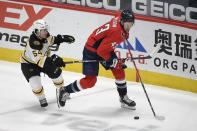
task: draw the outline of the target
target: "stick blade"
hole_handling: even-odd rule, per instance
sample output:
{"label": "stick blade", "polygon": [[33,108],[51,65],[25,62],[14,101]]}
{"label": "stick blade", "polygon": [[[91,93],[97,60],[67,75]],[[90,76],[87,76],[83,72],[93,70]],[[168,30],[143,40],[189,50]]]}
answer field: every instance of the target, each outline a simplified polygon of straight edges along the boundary
{"label": "stick blade", "polygon": [[161,121],[165,120],[165,117],[163,116],[155,116],[156,119]]}
{"label": "stick blade", "polygon": [[146,58],[145,56],[145,59],[151,59],[152,58],[149,54]]}
{"label": "stick blade", "polygon": [[158,44],[155,48],[150,54],[151,57],[155,56],[156,54],[159,50],[162,44],[163,43],[158,43]]}

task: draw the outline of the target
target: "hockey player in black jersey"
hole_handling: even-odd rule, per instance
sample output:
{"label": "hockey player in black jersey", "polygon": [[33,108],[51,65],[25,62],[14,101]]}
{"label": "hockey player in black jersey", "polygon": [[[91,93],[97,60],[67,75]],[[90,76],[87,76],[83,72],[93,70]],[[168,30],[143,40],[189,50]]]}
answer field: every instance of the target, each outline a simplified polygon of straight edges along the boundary
{"label": "hockey player in black jersey", "polygon": [[48,104],[45,95],[43,86],[42,86],[40,74],[42,72],[48,75],[49,78],[51,78],[54,84],[57,88],[57,89],[64,85],[64,80],[62,76],[62,71],[60,67],[65,67],[65,65],[61,57],[58,56],[54,54],[51,56],[50,52],[50,48],[53,44],[57,44],[60,45],[60,43],[64,42],[71,43],[75,42],[75,38],[73,36],[67,35],[63,35],[51,36],[48,31],[48,26],[44,20],[41,19],[36,21],[33,24],[33,31],[29,39],[26,43],[27,44],[21,56],[20,60],[21,64],[21,69],[26,79],[29,83],[31,87],[33,92],[37,97],[39,100],[41,107],[45,107],[49,105]]}

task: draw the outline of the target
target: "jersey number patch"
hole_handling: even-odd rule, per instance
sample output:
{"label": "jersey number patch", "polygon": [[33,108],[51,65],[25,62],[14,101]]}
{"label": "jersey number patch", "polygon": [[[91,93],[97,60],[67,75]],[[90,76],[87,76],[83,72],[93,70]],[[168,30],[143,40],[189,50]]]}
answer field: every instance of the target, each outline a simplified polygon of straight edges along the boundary
{"label": "jersey number patch", "polygon": [[104,28],[101,28],[96,31],[96,35],[100,34],[100,33],[105,31],[109,29],[110,28],[110,24],[106,24]]}
{"label": "jersey number patch", "polygon": [[38,56],[38,54],[42,55],[42,53],[39,49],[39,51],[35,50],[33,51],[32,52],[35,58],[36,57]]}

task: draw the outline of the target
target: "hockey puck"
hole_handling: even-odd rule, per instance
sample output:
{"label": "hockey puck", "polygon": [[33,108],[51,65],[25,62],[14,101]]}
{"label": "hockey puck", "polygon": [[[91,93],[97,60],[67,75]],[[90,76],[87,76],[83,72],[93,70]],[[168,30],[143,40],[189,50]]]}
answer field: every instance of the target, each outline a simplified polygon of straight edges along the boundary
{"label": "hockey puck", "polygon": [[137,120],[139,119],[139,116],[135,116],[134,119]]}

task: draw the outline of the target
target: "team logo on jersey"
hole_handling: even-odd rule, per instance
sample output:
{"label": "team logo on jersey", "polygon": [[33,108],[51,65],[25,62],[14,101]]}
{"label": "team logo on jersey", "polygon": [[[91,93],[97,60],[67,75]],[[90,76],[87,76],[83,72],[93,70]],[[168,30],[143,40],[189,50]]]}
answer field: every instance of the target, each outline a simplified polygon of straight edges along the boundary
{"label": "team logo on jersey", "polygon": [[112,48],[114,49],[119,45],[115,42],[112,43]]}
{"label": "team logo on jersey", "polygon": [[[131,50],[136,51],[147,53],[147,51],[146,50],[138,39],[139,38],[135,38],[135,47],[137,48],[134,49],[130,42],[127,40],[128,45]],[[124,42],[122,43],[121,44],[117,46],[117,48],[126,49],[127,49],[126,43]]]}
{"label": "team logo on jersey", "polygon": [[40,42],[38,41],[34,41],[33,44],[36,45],[40,45]]}

